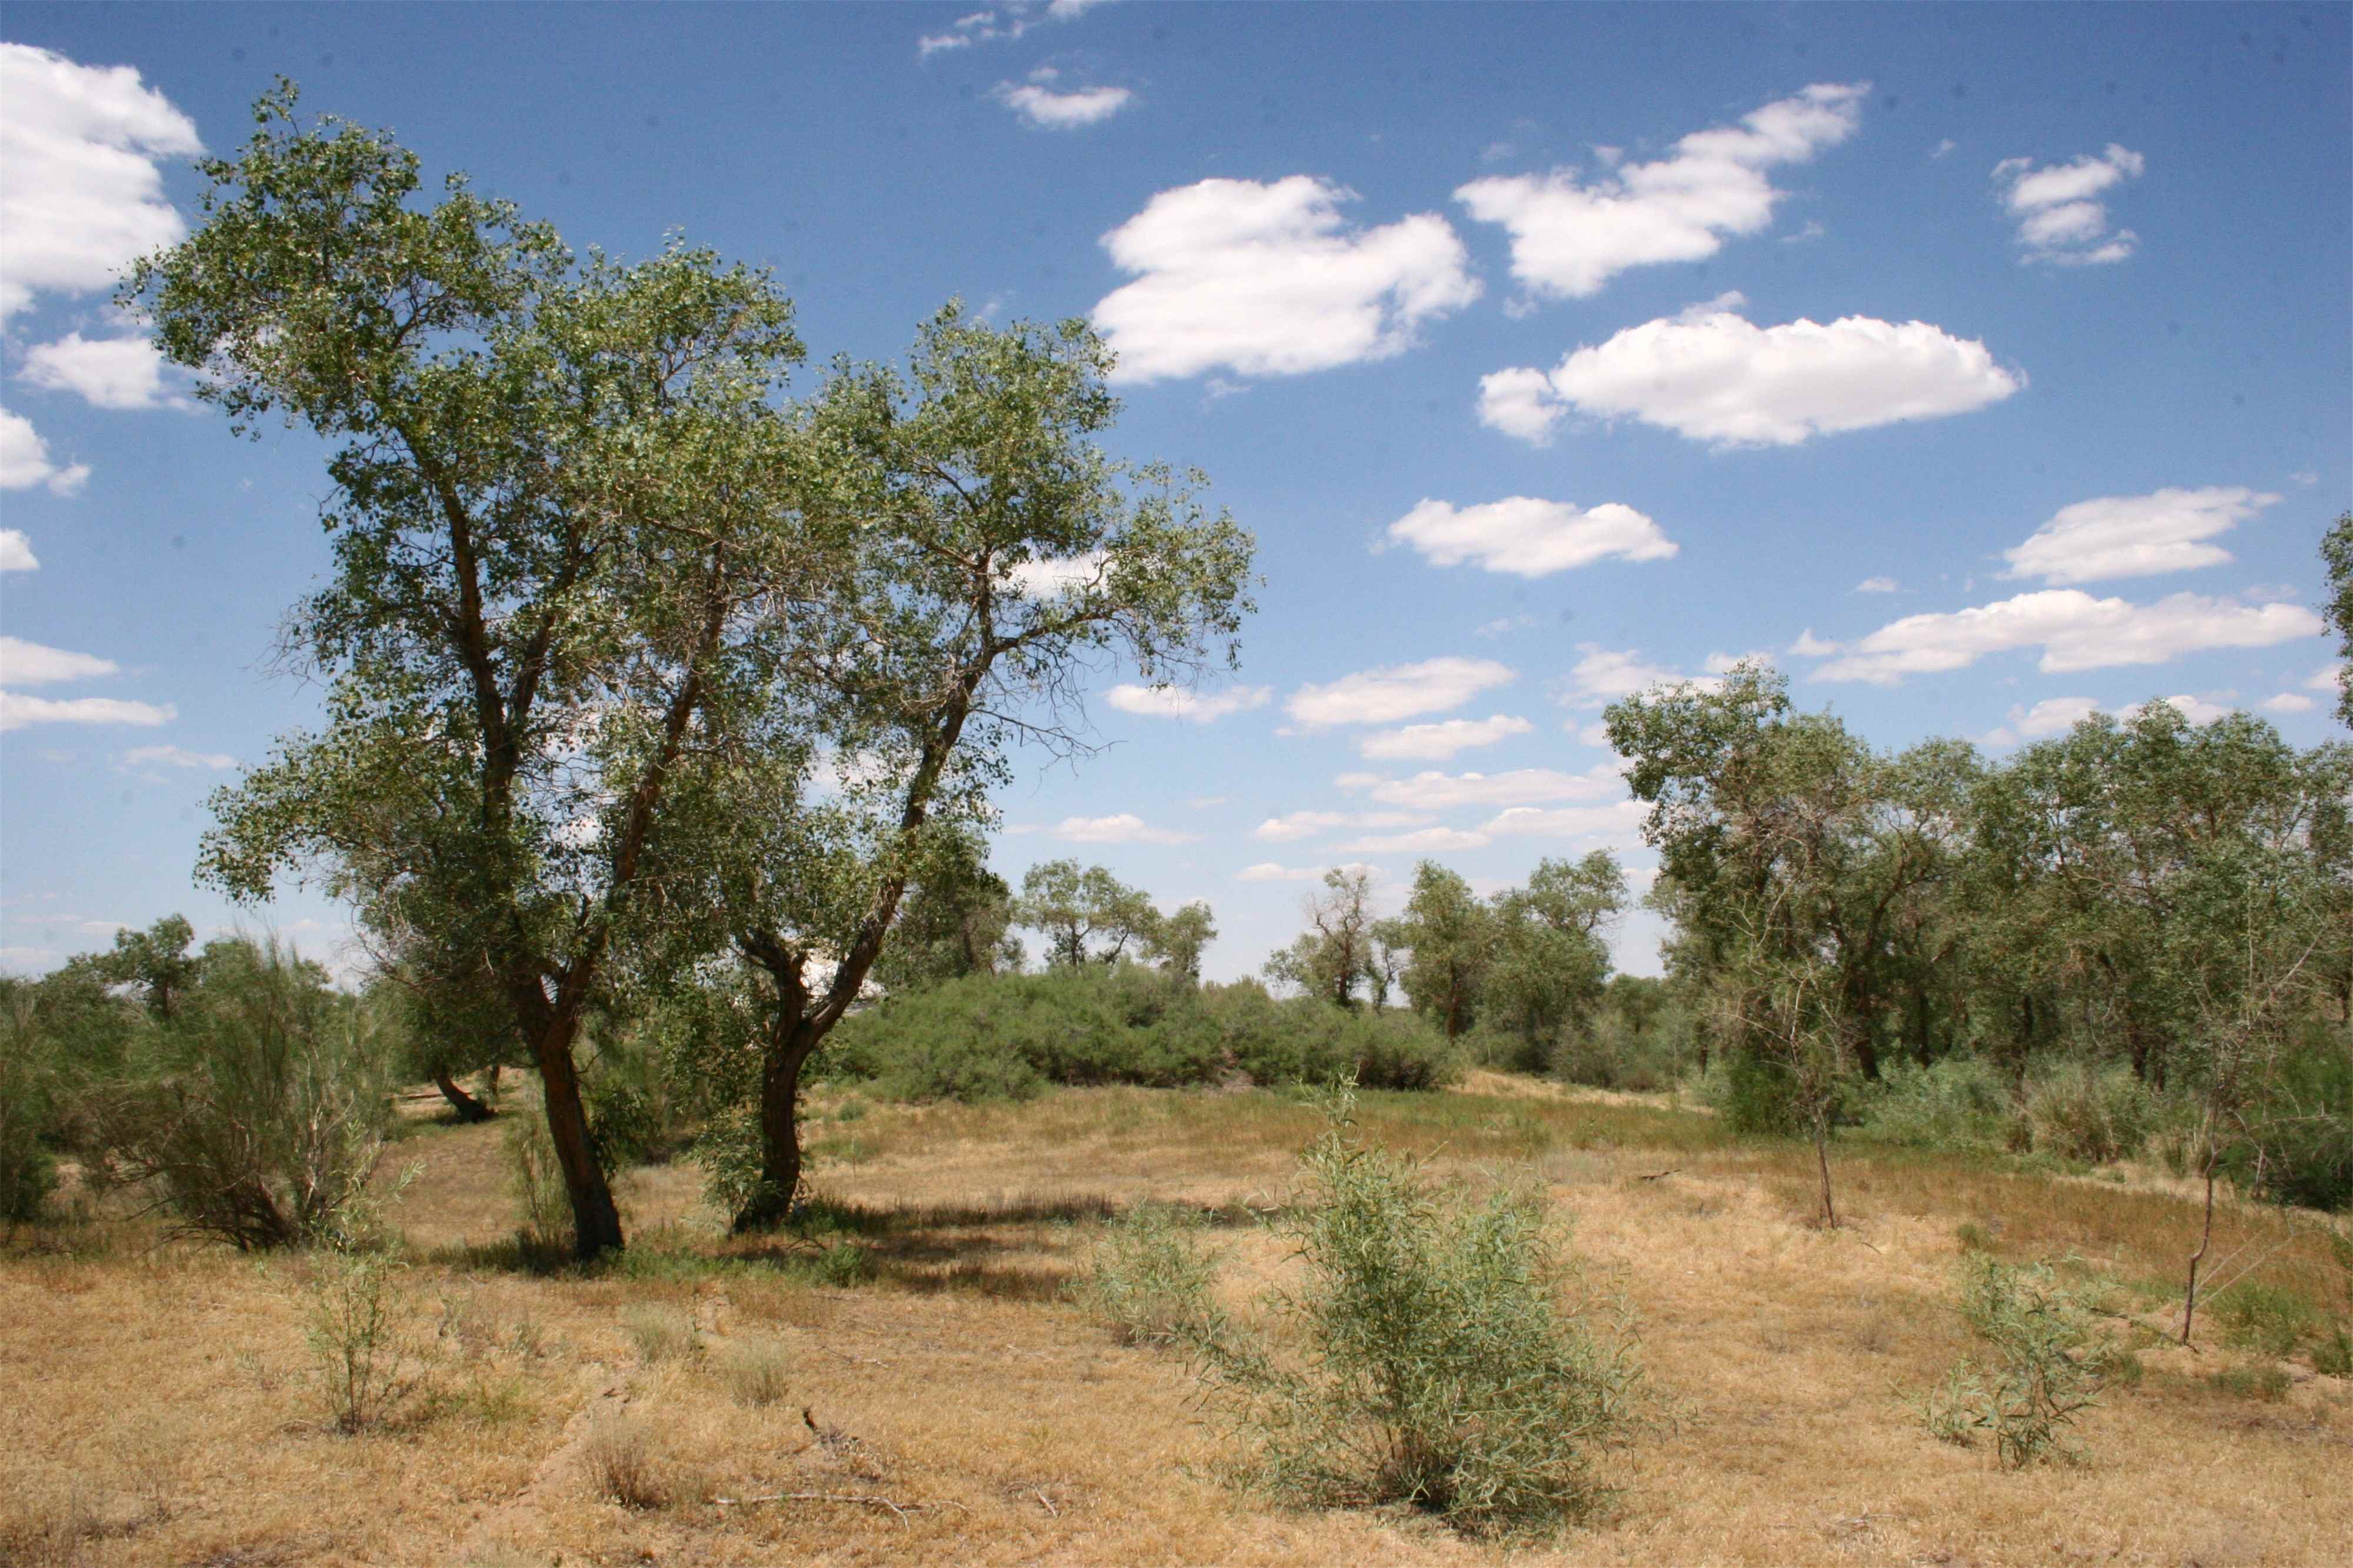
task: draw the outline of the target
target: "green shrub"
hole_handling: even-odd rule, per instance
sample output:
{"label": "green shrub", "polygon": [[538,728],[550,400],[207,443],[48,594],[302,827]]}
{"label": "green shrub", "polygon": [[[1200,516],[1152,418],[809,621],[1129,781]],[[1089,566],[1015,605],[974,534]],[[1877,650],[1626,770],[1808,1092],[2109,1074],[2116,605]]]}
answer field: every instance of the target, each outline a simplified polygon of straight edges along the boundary
{"label": "green shrub", "polygon": [[347,1436],[365,1431],[385,1421],[416,1387],[407,1329],[408,1305],[396,1282],[403,1265],[389,1253],[371,1246],[323,1248],[313,1258],[306,1319],[306,1340],[318,1373],[322,1393],[334,1428]]}
{"label": "green shrub", "polygon": [[2232,1347],[2276,1358],[2290,1357],[2321,1329],[2321,1314],[2301,1296],[2247,1279],[2234,1283],[2207,1300],[2207,1310],[2221,1329],[2224,1342]]}
{"label": "green shrub", "polygon": [[1967,1447],[1981,1436],[1991,1437],[1998,1464],[2019,1468],[2050,1458],[2078,1457],[2063,1441],[2063,1429],[2092,1404],[2102,1378],[2122,1365],[2118,1348],[2094,1329],[2091,1316],[2080,1299],[2058,1284],[2049,1266],[2011,1267],[1975,1253],[1964,1261],[1961,1313],[1982,1347],[1977,1355],[1956,1364],[1927,1397],[1925,1415],[1933,1435]]}
{"label": "green shrub", "polygon": [[276,945],[239,942],[212,943],[205,954],[201,984],[185,996],[174,1017],[141,1031],[120,1079],[96,1086],[84,1100],[100,1180],[148,1187],[185,1230],[253,1249],[294,1244],[332,1235],[363,1192],[380,1154],[390,1116],[383,1053],[352,999],[331,989],[324,971]]}
{"label": "green shrub", "polygon": [[1635,1373],[1621,1347],[1602,1341],[1557,1303],[1565,1260],[1536,1192],[1512,1189],[1479,1205],[1433,1191],[1407,1159],[1357,1143],[1340,1121],[1304,1152],[1305,1189],[1284,1225],[1304,1271],[1299,1286],[1266,1302],[1275,1332],[1261,1342],[1225,1330],[1200,1347],[1214,1403],[1245,1443],[1244,1476],[1284,1500],[1324,1507],[1402,1504],[1437,1513],[1467,1532],[1511,1534],[1547,1530],[1586,1513],[1602,1493],[1591,1469],[1595,1451],[1621,1431]]}
{"label": "green shrub", "polygon": [[2340,1378],[2353,1377],[2353,1327],[2341,1321],[2330,1325],[2316,1342],[2311,1357],[2314,1369],[2322,1374]]}
{"label": "green shrub", "polygon": [[38,1218],[55,1185],[55,1157],[51,1146],[61,1131],[51,1064],[29,1005],[17,1006],[16,985],[11,984],[9,995],[0,996],[0,1220],[27,1221]]}
{"label": "green shrub", "polygon": [[1218,1268],[1199,1242],[1204,1222],[1198,1211],[1146,1204],[1128,1211],[1104,1227],[1074,1294],[1092,1312],[1118,1330],[1127,1344],[1198,1344],[1217,1337],[1221,1323],[1209,1294]]}
{"label": "green shrub", "polygon": [[503,1119],[502,1143],[510,1194],[517,1215],[516,1240],[526,1258],[550,1260],[569,1255],[574,1248],[575,1226],[568,1192],[543,1113],[536,1107],[510,1113]]}
{"label": "green shrub", "polygon": [[1857,1110],[1861,1126],[1867,1134],[1892,1142],[1923,1148],[1992,1151],[2014,1147],[2023,1129],[2006,1083],[1993,1065],[1979,1058],[1955,1056],[1924,1068],[1899,1061],[1888,1065],[1878,1083],[1864,1093]]}
{"label": "green shrub", "polygon": [[2159,1119],[2156,1097],[2126,1068],[2075,1063],[2063,1066],[2029,1082],[2025,1110],[2033,1151],[2084,1163],[2102,1163],[2133,1156],[2141,1151]]}
{"label": "green shrub", "polygon": [[1719,1049],[1699,1088],[1703,1102],[1713,1107],[1729,1131],[1739,1133],[1798,1134],[1810,1125],[1800,1104],[1799,1088],[1786,1062],[1736,1045]]}
{"label": "green shrub", "polygon": [[2284,1058],[2278,1082],[2252,1118],[2260,1131],[2261,1161],[2250,1147],[2230,1151],[2225,1166],[2259,1198],[2329,1211],[2353,1209],[2353,1049],[2317,1032]]}
{"label": "green shrub", "polygon": [[2290,1374],[2274,1364],[2233,1366],[2215,1371],[2207,1376],[2208,1386],[2227,1396],[2266,1403],[2277,1403],[2286,1398],[2292,1384]]}

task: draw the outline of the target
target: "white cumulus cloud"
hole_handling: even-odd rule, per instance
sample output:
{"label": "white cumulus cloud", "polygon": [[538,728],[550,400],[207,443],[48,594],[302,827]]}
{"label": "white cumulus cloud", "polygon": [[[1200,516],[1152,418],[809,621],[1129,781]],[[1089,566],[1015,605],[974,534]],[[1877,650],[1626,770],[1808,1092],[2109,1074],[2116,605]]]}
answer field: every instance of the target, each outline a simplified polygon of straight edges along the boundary
{"label": "white cumulus cloud", "polygon": [[1611,557],[1638,562],[1671,558],[1679,549],[1649,516],[1615,501],[1583,510],[1570,503],[1515,496],[1459,509],[1446,501],[1425,499],[1387,529],[1388,542],[1409,545],[1436,565],[1450,566],[1470,562],[1493,571],[1533,579]]}
{"label": "white cumulus cloud", "polygon": [[12,529],[0,529],[0,573],[37,571],[39,563],[32,550],[28,538],[22,531]]}
{"label": "white cumulus cloud", "polygon": [[2316,706],[2314,700],[2298,692],[2282,691],[2266,700],[2263,705],[2266,710],[2282,713],[2302,713],[2311,711]]}
{"label": "white cumulus cloud", "polygon": [[126,768],[160,765],[166,765],[189,770],[223,771],[235,767],[235,758],[229,754],[196,752],[171,743],[131,748],[121,757],[121,765]]}
{"label": "white cumulus cloud", "polygon": [[1329,869],[1336,868],[1350,874],[1361,872],[1378,877],[1377,868],[1360,862],[1350,862],[1334,868],[1322,866],[1287,867],[1276,862],[1261,862],[1248,867],[1236,874],[1235,880],[1246,882],[1293,881],[1306,882],[1320,881]]}
{"label": "white cumulus cloud", "polygon": [[2068,731],[2085,718],[2099,710],[2099,705],[2094,700],[2082,697],[2060,697],[2039,700],[2029,709],[2012,708],[2011,719],[2018,734],[2029,739],[2045,738]]}
{"label": "white cumulus cloud", "polygon": [[1339,812],[1325,810],[1302,810],[1265,820],[1254,830],[1253,837],[1266,842],[1290,842],[1340,828],[1381,828],[1411,826],[1428,821],[1426,814],[1400,812]]}
{"label": "white cumulus cloud", "polygon": [[139,256],[184,237],[184,221],[165,199],[156,159],[194,155],[203,150],[193,122],[128,66],[87,67],[44,48],[0,43],[0,321],[28,307],[37,291],[86,292],[112,288],[118,270]]}
{"label": "white cumulus cloud", "polygon": [[1579,644],[1580,658],[1568,674],[1567,700],[1574,705],[1598,707],[1662,683],[1672,683],[1684,679],[1677,671],[1648,662],[1635,650],[1613,650],[1596,643]]}
{"label": "white cumulus cloud", "polygon": [[1058,91],[1036,81],[1020,84],[1001,84],[995,91],[997,100],[1015,111],[1023,121],[1036,129],[1071,130],[1095,124],[1117,113],[1131,102],[1134,95],[1128,88],[1097,87]]}
{"label": "white cumulus cloud", "polygon": [[1970,412],[2010,396],[2023,385],[2022,377],[1997,364],[1984,344],[1917,320],[1900,323],[1853,315],[1822,324],[1805,319],[1760,329],[1736,312],[1737,295],[1621,331],[1602,343],[1577,349],[1549,373],[1515,369],[1484,378],[1481,406],[1482,421],[1523,439],[1538,440],[1572,409],[1596,418],[1628,416],[1720,446],[1797,445],[1815,436]]}
{"label": "white cumulus cloud", "polygon": [[26,489],[39,485],[62,497],[78,493],[91,473],[87,465],[74,464],[61,468],[53,462],[45,441],[27,420],[0,406],[0,490]]}
{"label": "white cumulus cloud", "polygon": [[0,686],[17,687],[55,683],[117,674],[120,668],[113,661],[99,657],[54,648],[7,636],[0,636]]}
{"label": "white cumulus cloud", "polygon": [[1125,813],[1096,817],[1070,816],[1063,819],[1052,831],[1056,837],[1067,842],[1094,844],[1148,843],[1156,844],[1178,844],[1195,841],[1199,836],[1152,827],[1137,816]]}
{"label": "white cumulus cloud", "polygon": [[1100,551],[1076,556],[1035,559],[1002,565],[998,574],[1019,595],[1035,600],[1051,600],[1069,591],[1087,589],[1104,582],[1109,558]]}
{"label": "white cumulus cloud", "polygon": [[2344,668],[2341,664],[2332,662],[2322,666],[2308,678],[2304,688],[2310,690],[2333,691],[2338,689]]}
{"label": "white cumulus cloud", "polygon": [[1122,711],[1141,716],[1173,718],[1205,725],[1229,714],[1264,707],[1271,697],[1270,687],[1237,687],[1217,693],[1203,693],[1175,687],[1153,687],[1125,683],[1113,687],[1106,696],[1109,705]]}
{"label": "white cumulus cloud", "polygon": [[2208,487],[2200,489],[2164,488],[2147,495],[2098,498],[2063,507],[2025,542],[2005,552],[2010,577],[2037,577],[2059,586],[2102,580],[2173,572],[2228,563],[2232,554],[2210,541],[2283,498],[2239,487]]}
{"label": "white cumulus cloud", "polygon": [[177,716],[172,704],[157,705],[131,700],[96,698],[53,700],[27,696],[15,691],[0,690],[0,732],[41,723],[119,724],[151,727],[169,722]]}
{"label": "white cumulus cloud", "polygon": [[2040,647],[2040,669],[2051,673],[2163,662],[2182,655],[2212,648],[2267,647],[2322,632],[2321,619],[2307,608],[2285,603],[2250,605],[2184,593],[2144,605],[2116,597],[2097,598],[2078,589],[2045,589],[1955,612],[1921,614],[1899,619],[1849,645],[1845,654],[1815,670],[1818,679],[1894,683],[1906,675],[1959,669],[1989,654]]}
{"label": "white cumulus cloud", "polygon": [[2231,715],[2234,711],[2232,708],[2189,694],[2177,694],[2125,709],[2122,716],[2128,719],[2158,703],[2172,707],[2192,726],[2203,726]]}
{"label": "white cumulus cloud", "polygon": [[1533,731],[1532,723],[1523,719],[1496,713],[1484,720],[1453,720],[1408,726],[1366,735],[1358,743],[1359,753],[1370,758],[1395,760],[1441,760],[1463,750],[1492,743]]}
{"label": "white cumulus cloud", "polygon": [[135,409],[161,406],[175,402],[165,391],[162,354],[144,337],[86,339],[76,331],[58,341],[32,347],[25,356],[23,376],[30,384],[52,390],[70,391],[102,409]]}
{"label": "white cumulus cloud", "polygon": [[1367,837],[1342,843],[1335,847],[1344,852],[1372,853],[1432,853],[1482,847],[1492,841],[1487,834],[1442,826],[1434,826],[1395,835]]}
{"label": "white cumulus cloud", "polygon": [[1343,788],[1365,790],[1374,802],[1418,811],[1438,812],[1462,807],[1496,808],[1522,806],[1560,801],[1601,799],[1623,792],[1623,776],[1615,763],[1607,763],[1578,774],[1546,769],[1518,769],[1487,775],[1471,771],[1457,775],[1429,770],[1404,779],[1385,779],[1365,774],[1344,774],[1337,782]]}
{"label": "white cumulus cloud", "polygon": [[1529,836],[1569,838],[1605,837],[1631,845],[1651,809],[1642,802],[1629,797],[1607,804],[1548,808],[1534,806],[1513,807],[1499,814],[1482,830],[1488,836]]}
{"label": "white cumulus cloud", "polygon": [[1816,85],[1747,114],[1737,127],[1721,127],[1683,136],[1670,157],[1644,164],[1603,160],[1613,167],[1587,182],[1574,170],[1556,170],[1546,175],[1489,176],[1463,184],[1454,195],[1476,220],[1501,224],[1510,235],[1513,275],[1536,296],[1589,297],[1620,271],[1641,265],[1704,259],[1718,252],[1726,237],[1756,234],[1768,226],[1780,196],[1766,175],[1776,165],[1801,163],[1853,134],[1868,83]]}
{"label": "white cumulus cloud", "polygon": [[1137,277],[1097,303],[1092,319],[1120,359],[1113,379],[1143,383],[1220,369],[1254,376],[1302,374],[1396,354],[1409,346],[1419,323],[1468,304],[1480,292],[1460,241],[1441,216],[1419,214],[1380,227],[1350,231],[1338,208],[1353,193],[1308,175],[1293,175],[1270,183],[1217,177],[1157,194],[1138,215],[1102,237],[1114,264]]}
{"label": "white cumulus cloud", "polygon": [[2084,154],[2067,163],[2038,167],[2030,158],[2010,158],[1995,166],[1992,178],[2003,193],[2005,207],[2018,224],[2018,239],[2025,260],[2066,265],[2089,265],[2118,262],[2134,253],[2138,238],[2130,229],[2113,228],[2105,204],[2097,198],[2118,184],[2144,174],[2147,160],[2140,154],[2112,142],[2099,154]]}
{"label": "white cumulus cloud", "polygon": [[1858,584],[1853,591],[1859,593],[1890,594],[1901,591],[1901,584],[1895,578],[1884,575],[1875,575],[1865,579]]}
{"label": "white cumulus cloud", "polygon": [[1390,723],[1457,707],[1481,691],[1511,682],[1516,672],[1497,661],[1447,656],[1416,663],[1356,672],[1328,683],[1302,685],[1286,702],[1286,711],[1298,722],[1314,729],[1339,724]]}

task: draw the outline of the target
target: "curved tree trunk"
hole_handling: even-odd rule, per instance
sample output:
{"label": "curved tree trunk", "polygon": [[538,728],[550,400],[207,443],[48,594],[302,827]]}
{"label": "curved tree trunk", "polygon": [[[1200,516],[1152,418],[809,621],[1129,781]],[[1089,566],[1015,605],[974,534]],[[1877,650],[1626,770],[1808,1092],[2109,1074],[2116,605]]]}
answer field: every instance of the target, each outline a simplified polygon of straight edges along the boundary
{"label": "curved tree trunk", "polygon": [[770,1047],[764,1055],[759,1112],[763,1154],[760,1189],[733,1217],[733,1229],[738,1234],[772,1228],[788,1219],[799,1187],[803,1160],[797,1123],[797,1103],[803,1068],[821,1037],[807,1019],[778,1020]]}
{"label": "curved tree trunk", "polygon": [[433,1081],[461,1122],[477,1123],[491,1120],[496,1113],[490,1106],[469,1093],[446,1071],[436,1069],[432,1075]]}
{"label": "curved tree trunk", "polygon": [[569,1046],[578,1027],[576,1017],[557,1017],[533,1044],[543,1082],[546,1121],[560,1169],[564,1174],[575,1226],[575,1256],[579,1262],[592,1262],[607,1250],[619,1250],[623,1245],[623,1232],[610,1186],[596,1158],[582,1098],[576,1067]]}

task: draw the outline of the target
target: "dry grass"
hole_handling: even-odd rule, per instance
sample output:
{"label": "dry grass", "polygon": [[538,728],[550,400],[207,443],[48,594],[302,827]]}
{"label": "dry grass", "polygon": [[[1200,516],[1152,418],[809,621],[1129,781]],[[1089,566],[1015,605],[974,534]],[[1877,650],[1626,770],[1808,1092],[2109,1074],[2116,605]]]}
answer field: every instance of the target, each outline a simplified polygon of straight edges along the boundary
{"label": "dry grass", "polygon": [[[1284,1261],[1247,1215],[1285,1201],[1293,1152],[1319,1125],[1312,1105],[1275,1094],[1064,1092],[1022,1107],[879,1107],[818,1126],[821,1142],[857,1138],[854,1158],[819,1166],[838,1237],[870,1251],[873,1280],[847,1290],[810,1283],[808,1244],[727,1239],[698,1205],[691,1169],[635,1173],[630,1261],[599,1275],[528,1273],[510,1247],[496,1129],[420,1125],[390,1163],[426,1163],[397,1215],[416,1264],[402,1278],[427,1374],[412,1415],[388,1430],[345,1438],[317,1420],[297,1263],[245,1261],[120,1224],[16,1233],[0,1258],[0,1563],[461,1564],[534,1562],[1324,1564],[1501,1562],[1502,1554],[1408,1519],[1271,1512],[1219,1483],[1219,1453],[1173,1357],[1127,1347],[1059,1299],[1104,1214],[1141,1200],[1195,1204],[1222,1217],[1228,1293],[1238,1302]],[[2091,1461],[2014,1476],[1930,1438],[1911,1405],[1964,1344],[1950,1295],[1963,1225],[2006,1258],[2075,1256],[2085,1277],[2118,1279],[2117,1310],[2156,1313],[2196,1229],[2193,1209],[2160,1185],[2055,1177],[1894,1151],[1841,1148],[1837,1175],[1851,1229],[1811,1229],[1806,1150],[1734,1141],[1709,1119],[1657,1103],[1480,1079],[1467,1093],[1364,1097],[1364,1131],[1470,1178],[1526,1162],[1548,1182],[1596,1275],[1635,1311],[1663,1419],[1609,1467],[1620,1500],[1606,1520],[1513,1561],[1633,1563],[2326,1563],[2353,1537],[2353,1391],[2295,1363],[2217,1382],[2242,1356],[2150,1350],[2142,1384],[2113,1393],[2077,1429]],[[2271,1215],[2232,1211],[2230,1238],[2265,1284],[2337,1302],[2320,1251]],[[643,1485],[615,1482],[615,1458],[633,1460]]]}

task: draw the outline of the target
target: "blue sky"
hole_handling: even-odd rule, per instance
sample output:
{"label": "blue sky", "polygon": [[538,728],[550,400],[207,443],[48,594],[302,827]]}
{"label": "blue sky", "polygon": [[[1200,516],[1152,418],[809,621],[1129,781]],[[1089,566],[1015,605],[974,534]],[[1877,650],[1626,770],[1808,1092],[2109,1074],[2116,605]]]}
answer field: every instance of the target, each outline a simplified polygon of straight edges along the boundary
{"label": "blue sky", "polygon": [[[322,448],[294,431],[242,443],[139,349],[106,304],[111,271],[193,217],[192,150],[232,150],[274,74],[296,78],[311,108],[390,128],[436,172],[459,167],[583,246],[644,255],[674,228],[786,279],[814,358],[892,356],[951,295],[1002,319],[1092,315],[1123,355],[1121,450],[1206,468],[1217,499],[1258,534],[1264,582],[1239,672],[1176,704],[1099,678],[1091,759],[1029,769],[1004,795],[999,870],[1068,853],[1219,916],[1211,975],[1248,973],[1298,929],[1298,900],[1320,867],[1369,864],[1394,896],[1426,854],[1493,888],[1599,845],[1647,864],[1597,720],[1609,697],[1762,652],[1880,745],[1959,733],[1995,751],[2149,699],[2261,712],[2300,745],[2331,737],[2316,542],[2352,498],[2353,8],[1156,5],[1015,6],[396,7],[10,5],[0,62],[0,963],[29,972],[178,910],[206,927],[269,923],[331,955],[342,921],[313,897],[242,913],[189,882],[206,793],[317,713],[317,689],[273,668],[276,619],[322,568]],[[1621,963],[1655,970],[1655,924],[1636,916],[1619,933]]]}

